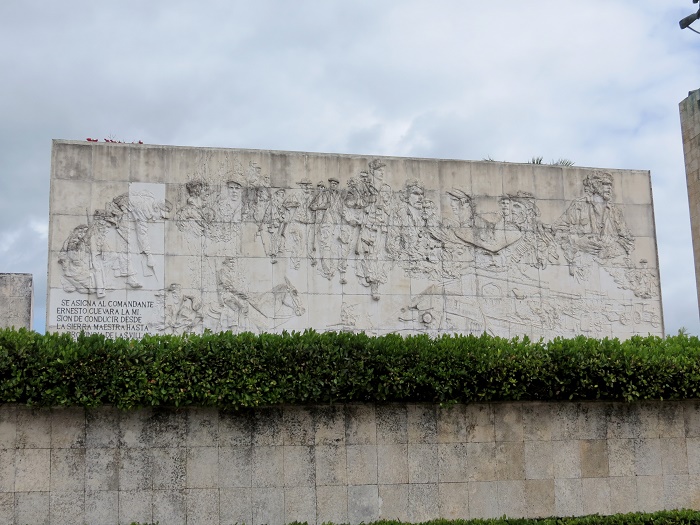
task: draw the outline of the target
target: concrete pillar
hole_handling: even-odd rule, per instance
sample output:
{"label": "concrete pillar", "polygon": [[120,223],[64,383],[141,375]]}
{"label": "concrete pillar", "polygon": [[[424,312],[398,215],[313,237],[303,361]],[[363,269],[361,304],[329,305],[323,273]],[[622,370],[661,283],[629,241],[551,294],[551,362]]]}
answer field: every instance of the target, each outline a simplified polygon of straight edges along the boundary
{"label": "concrete pillar", "polygon": [[4,328],[11,327],[32,329],[33,303],[33,274],[7,273],[0,273],[0,328]]}
{"label": "concrete pillar", "polygon": [[687,98],[680,103],[680,112],[687,184],[690,213],[694,257],[698,299],[700,305],[700,90],[696,90],[689,93]]}

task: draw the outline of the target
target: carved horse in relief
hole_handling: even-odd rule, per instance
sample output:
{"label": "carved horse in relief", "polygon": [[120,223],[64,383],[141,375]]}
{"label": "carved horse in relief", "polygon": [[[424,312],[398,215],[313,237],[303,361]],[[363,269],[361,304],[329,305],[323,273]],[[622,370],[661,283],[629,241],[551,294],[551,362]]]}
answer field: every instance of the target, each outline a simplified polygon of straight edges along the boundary
{"label": "carved horse in relief", "polygon": [[216,319],[216,330],[227,330],[235,328],[249,329],[254,327],[258,330],[273,328],[279,324],[295,316],[300,317],[306,312],[299,295],[298,291],[286,277],[283,282],[264,292],[257,293],[253,292],[239,296],[235,304],[225,300],[219,305],[212,305],[209,309],[209,315]]}

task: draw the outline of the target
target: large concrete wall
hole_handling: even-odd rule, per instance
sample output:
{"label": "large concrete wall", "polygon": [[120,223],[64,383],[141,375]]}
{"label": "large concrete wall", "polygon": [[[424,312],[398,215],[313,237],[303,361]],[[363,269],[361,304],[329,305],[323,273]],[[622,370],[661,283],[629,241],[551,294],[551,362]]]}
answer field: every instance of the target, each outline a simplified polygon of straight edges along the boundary
{"label": "large concrete wall", "polygon": [[47,326],[50,331],[99,332],[114,336],[138,337],[146,333],[200,332],[205,329],[264,332],[304,329],[438,334],[451,332],[551,338],[579,335],[628,337],[633,334],[663,334],[654,220],[649,172],[605,170],[540,165],[245,150],[236,150],[54,141],[52,162],[49,279]]}
{"label": "large concrete wall", "polygon": [[384,518],[415,522],[438,518],[470,518],[600,514],[682,508],[700,509],[700,401],[620,404],[621,403],[521,403],[458,405],[447,409],[431,405],[398,404],[268,408],[241,415],[205,409],[118,411],[110,408],[34,410],[6,405],[0,407],[0,523],[23,525],[88,523],[92,525],[158,521],[163,524],[280,524],[292,521],[358,523]]}
{"label": "large concrete wall", "polygon": [[0,273],[0,328],[26,328],[31,330],[33,325],[33,274]]}
{"label": "large concrete wall", "polygon": [[680,103],[680,111],[683,145],[690,212],[692,237],[698,298],[700,305],[700,89],[689,93],[688,97]]}

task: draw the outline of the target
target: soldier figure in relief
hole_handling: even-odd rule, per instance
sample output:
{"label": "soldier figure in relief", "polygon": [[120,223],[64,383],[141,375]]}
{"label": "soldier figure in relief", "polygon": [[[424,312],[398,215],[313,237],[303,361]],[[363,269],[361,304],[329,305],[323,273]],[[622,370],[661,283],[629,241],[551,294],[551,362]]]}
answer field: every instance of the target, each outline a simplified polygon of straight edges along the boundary
{"label": "soldier figure in relief", "polygon": [[627,227],[622,212],[612,201],[613,178],[609,172],[595,171],[583,181],[585,196],[574,201],[565,213],[553,226],[557,238],[568,262],[570,275],[579,278],[584,276],[585,270],[582,266],[581,257],[586,255],[590,256],[600,264],[604,264],[620,256],[628,257],[634,246],[634,238]]}
{"label": "soldier figure in relief", "polygon": [[158,202],[151,192],[145,191],[138,191],[119,195],[107,204],[107,210],[111,215],[109,219],[116,229],[118,246],[117,264],[115,266],[115,276],[126,278],[126,284],[132,288],[142,288],[141,283],[136,279],[129,247],[129,233],[132,227],[135,231],[139,253],[145,256],[145,265],[142,272],[143,276],[151,276],[155,274],[155,262],[149,240],[149,223],[168,218],[170,211],[170,205],[166,202]]}
{"label": "soldier figure in relief", "polygon": [[314,213],[309,209],[313,196],[312,189],[314,184],[306,178],[296,183],[302,190],[293,193],[285,199],[283,206],[286,210],[285,231],[285,238],[290,240],[288,248],[291,254],[290,261],[293,269],[300,269],[301,259],[307,254],[313,261],[313,241]]}

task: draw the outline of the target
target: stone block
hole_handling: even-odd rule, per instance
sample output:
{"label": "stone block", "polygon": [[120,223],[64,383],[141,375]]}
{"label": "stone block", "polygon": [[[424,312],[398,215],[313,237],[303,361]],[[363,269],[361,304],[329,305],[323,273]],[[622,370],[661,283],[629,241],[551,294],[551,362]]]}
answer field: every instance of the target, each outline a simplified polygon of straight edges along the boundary
{"label": "stone block", "polygon": [[635,470],[637,475],[644,476],[651,476],[662,475],[661,448],[661,439],[639,439],[635,441]]}
{"label": "stone block", "polygon": [[218,524],[220,519],[219,508],[219,493],[218,489],[194,489],[190,488],[185,491],[186,503],[186,523],[189,525],[213,525]]}
{"label": "stone block", "polygon": [[550,441],[552,437],[552,431],[551,427],[553,415],[552,413],[553,409],[552,405],[547,403],[538,403],[536,402],[523,405],[522,417],[523,425],[523,436],[525,441]]}
{"label": "stone block", "polygon": [[587,478],[597,478],[608,477],[609,473],[609,463],[607,441],[603,440],[582,440],[580,444],[581,472],[582,477]]}
{"label": "stone block", "polygon": [[134,449],[122,448],[120,452],[119,477],[119,491],[152,490],[153,462],[153,449]]}
{"label": "stone block", "polygon": [[678,401],[663,401],[661,407],[657,410],[659,421],[659,438],[685,438],[684,402]]}
{"label": "stone block", "polygon": [[339,485],[347,485],[347,468],[346,449],[337,445],[320,445],[315,447],[316,481],[316,486]]}
{"label": "stone block", "polygon": [[102,407],[98,409],[91,409],[86,411],[86,447],[91,448],[118,448],[120,441],[120,432],[119,417],[120,413],[116,408],[108,407]]}
{"label": "stone block", "polygon": [[219,442],[220,446],[224,447],[248,446],[252,445],[254,426],[254,422],[250,413],[230,413],[220,410],[219,413]]}
{"label": "stone block", "polygon": [[321,406],[316,408],[314,412],[314,441],[316,445],[337,445],[341,446],[345,445],[345,413],[343,405],[339,406]]}
{"label": "stone block", "polygon": [[582,484],[581,479],[570,478],[554,479],[554,499],[555,505],[554,514],[559,517],[576,516],[584,514],[582,492]]}
{"label": "stone block", "polygon": [[283,444],[286,446],[307,446],[315,444],[314,427],[314,422],[312,410],[310,408],[301,406],[285,406],[283,409]]}
{"label": "stone block", "polygon": [[119,415],[119,430],[120,446],[124,448],[150,448],[153,444],[153,430],[152,426],[153,412],[151,409],[141,409],[121,412]]}
{"label": "stone block", "polygon": [[524,438],[522,408],[522,404],[509,403],[493,404],[494,411],[495,438],[496,442],[522,442]]}
{"label": "stone block", "polygon": [[186,482],[188,489],[212,489],[218,487],[219,459],[217,447],[193,447],[187,449],[186,468],[187,469]]}
{"label": "stone block", "polygon": [[252,489],[248,488],[238,488],[236,489],[220,489],[219,494],[220,523],[253,523],[252,497]]}
{"label": "stone block", "polygon": [[0,449],[0,493],[10,493],[14,492],[15,474],[15,449]]}
{"label": "stone block", "polygon": [[348,445],[346,449],[347,471],[347,481],[349,485],[377,485],[377,468],[378,462],[377,449],[377,445]]}
{"label": "stone block", "polygon": [[186,442],[188,447],[212,447],[218,445],[219,437],[219,421],[218,410],[213,408],[198,408],[194,407],[187,410],[187,438]]}
{"label": "stone block", "polygon": [[4,406],[0,412],[0,449],[6,449],[15,448],[16,443],[17,425],[17,407],[13,406]]}
{"label": "stone block", "polygon": [[20,524],[43,525],[49,525],[50,510],[50,496],[49,492],[21,492],[19,491],[15,493],[15,523]]}
{"label": "stone block", "polygon": [[175,448],[185,446],[187,424],[186,419],[188,413],[184,410],[162,408],[153,409],[150,421],[150,431],[152,434],[153,447],[160,448]]}
{"label": "stone block", "polygon": [[152,490],[120,490],[118,493],[118,509],[119,523],[127,523],[138,522],[151,523],[153,519],[152,494]]}
{"label": "stone block", "polygon": [[664,508],[669,509],[677,509],[688,508],[690,503],[689,476],[685,475],[669,475],[663,477],[663,496]]}
{"label": "stone block", "polygon": [[31,331],[33,324],[33,278],[32,274],[20,273],[0,273],[0,328],[6,328],[15,327],[16,329],[25,328]]}
{"label": "stone block", "polygon": [[15,507],[14,503],[15,499],[14,494],[10,493],[0,493],[0,523],[5,523],[9,524],[14,523]]}
{"label": "stone block", "polygon": [[466,443],[440,443],[438,446],[438,474],[440,483],[449,482],[463,483],[468,481],[467,458],[467,447]]}
{"label": "stone block", "polygon": [[635,477],[612,477],[609,479],[610,493],[610,509],[612,514],[623,513],[631,513],[636,511],[638,507],[637,498],[637,485]]}
{"label": "stone block", "polygon": [[85,416],[85,410],[81,408],[70,407],[64,408],[52,408],[51,413],[51,444],[52,448],[80,448],[85,447],[85,429],[86,425]]}
{"label": "stone block", "polygon": [[220,447],[218,452],[219,462],[219,486],[222,488],[245,488],[252,487],[252,468],[253,448],[250,446],[233,446],[231,447]]}
{"label": "stone block", "polygon": [[113,448],[88,448],[85,452],[85,485],[87,491],[117,491],[119,487],[119,449]]}
{"label": "stone block", "polygon": [[526,441],[524,447],[525,479],[549,479],[553,478],[553,444],[549,441]]}
{"label": "stone block", "polygon": [[686,449],[688,461],[688,470],[690,475],[700,475],[700,438],[695,437],[691,438],[686,438]]}
{"label": "stone block", "polygon": [[348,490],[347,486],[317,486],[316,492],[317,502],[317,523],[325,523],[329,522],[338,523],[348,523]]}
{"label": "stone block", "polygon": [[282,415],[282,408],[263,408],[255,411],[253,422],[253,444],[259,446],[279,446],[283,445],[283,436],[281,431]]}
{"label": "stone block", "polygon": [[118,491],[91,491],[89,490],[85,492],[85,523],[94,524],[116,525],[119,523],[118,500]]}
{"label": "stone block", "polygon": [[437,483],[417,483],[408,485],[408,509],[409,521],[412,523],[420,523],[439,518],[439,495]]}
{"label": "stone block", "polygon": [[[438,502],[440,517],[447,519],[468,519],[470,515],[469,511],[470,487],[474,484],[470,483],[438,483]],[[490,501],[485,499],[481,494],[477,494],[477,502]]]}
{"label": "stone block", "polygon": [[657,476],[636,476],[637,492],[637,501],[639,512],[655,512],[664,509],[664,488],[663,477],[659,475]]}
{"label": "stone block", "polygon": [[50,497],[50,521],[52,525],[74,525],[82,522],[85,518],[85,495],[83,491],[57,491],[52,490]]}
{"label": "stone block", "polygon": [[377,445],[377,456],[378,462],[377,471],[379,484],[403,484],[408,483],[408,445],[404,444],[395,444],[391,445]]}
{"label": "stone block", "polygon": [[[187,511],[187,497],[184,490],[154,490],[152,497],[152,513],[154,522],[171,525],[186,525],[188,516]],[[218,501],[216,506],[218,509]]]}
{"label": "stone block", "polygon": [[491,404],[468,404],[465,408],[465,418],[467,441],[474,442],[495,442],[495,431],[494,412]]}
{"label": "stone block", "polygon": [[435,405],[429,404],[409,404],[407,407],[407,422],[408,444],[422,444],[437,443],[437,414]]}
{"label": "stone block", "polygon": [[84,491],[85,485],[85,449],[52,449],[50,456],[51,463],[50,466],[51,473],[50,488],[52,492]]}
{"label": "stone block", "polygon": [[636,475],[635,449],[635,440],[631,439],[607,439],[608,458],[609,472],[610,476],[632,476]]}
{"label": "stone block", "polygon": [[380,507],[379,508],[379,520],[399,520],[405,522],[409,521],[408,506],[409,508],[408,495],[408,484],[380,485],[378,487]]}
{"label": "stone block", "polygon": [[608,422],[607,437],[610,439],[636,439],[642,437],[642,424],[640,411],[637,404],[612,403],[608,407]]}
{"label": "stone block", "polygon": [[407,449],[408,457],[408,479],[410,484],[419,483],[437,483],[439,479],[438,456],[438,445],[434,443],[430,444],[409,444]]}
{"label": "stone block", "polygon": [[48,449],[51,445],[51,413],[49,409],[33,409],[21,406],[17,408],[16,418],[16,440],[15,445],[17,448],[38,449]]}
{"label": "stone block", "polygon": [[346,405],[346,443],[349,445],[368,445],[377,443],[376,416],[374,405]]}
{"label": "stone block", "polygon": [[553,442],[552,454],[553,458],[553,474],[555,479],[566,478],[577,478],[581,477],[582,465],[582,457],[580,451],[580,441],[571,439],[573,440]]}
{"label": "stone block", "polygon": [[686,449],[686,440],[683,438],[662,438],[660,441],[661,459],[663,475],[670,476],[686,475],[689,473],[688,464],[688,457]]}
{"label": "stone block", "polygon": [[389,405],[378,405],[376,408],[376,421],[377,443],[380,445],[385,445],[404,444],[408,443],[407,410],[405,405],[401,404],[393,404]]}
{"label": "stone block", "polygon": [[15,457],[15,485],[14,490],[17,492],[42,492],[50,490],[50,449],[17,449]]}
{"label": "stone block", "polygon": [[153,450],[152,462],[153,489],[162,492],[164,498],[170,498],[172,494],[179,494],[186,487],[187,471],[187,453],[185,448],[159,448]]}
{"label": "stone block", "polygon": [[438,418],[437,422],[438,438],[438,443],[464,443],[467,439],[466,417],[465,406],[460,404],[444,407],[440,407],[437,412]]}
{"label": "stone block", "polygon": [[554,515],[555,505],[554,479],[549,479],[543,480],[537,479],[535,480],[525,480],[524,485],[525,513],[525,517],[540,518]]}
{"label": "stone block", "polygon": [[578,439],[579,431],[579,403],[562,403],[553,405],[552,414],[553,418],[551,426],[551,439],[555,441]]}
{"label": "stone block", "polygon": [[360,523],[370,523],[379,520],[379,493],[377,485],[365,485],[357,486],[349,485],[347,491],[348,519],[349,523],[355,524]]}
{"label": "stone block", "polygon": [[495,473],[496,479],[503,480],[520,480],[525,479],[525,455],[524,450],[525,446],[524,442],[498,442],[495,447]]}
{"label": "stone block", "polygon": [[690,438],[700,438],[700,400],[687,400],[682,404],[683,410],[685,437]]}
{"label": "stone block", "polygon": [[285,446],[283,449],[283,455],[284,487],[311,487],[315,486],[316,467],[315,462],[315,452],[314,447],[308,446]]}
{"label": "stone block", "polygon": [[526,511],[525,494],[525,480],[520,481],[497,481],[498,507],[498,516],[519,517],[524,516]]}
{"label": "stone block", "polygon": [[495,472],[496,468],[496,444],[493,442],[471,442],[467,444],[467,475],[469,481],[492,481],[496,480]]}
{"label": "stone block", "polygon": [[583,478],[581,481],[583,501],[583,508],[584,514],[601,514],[606,515],[611,513],[611,503],[609,478]]}

